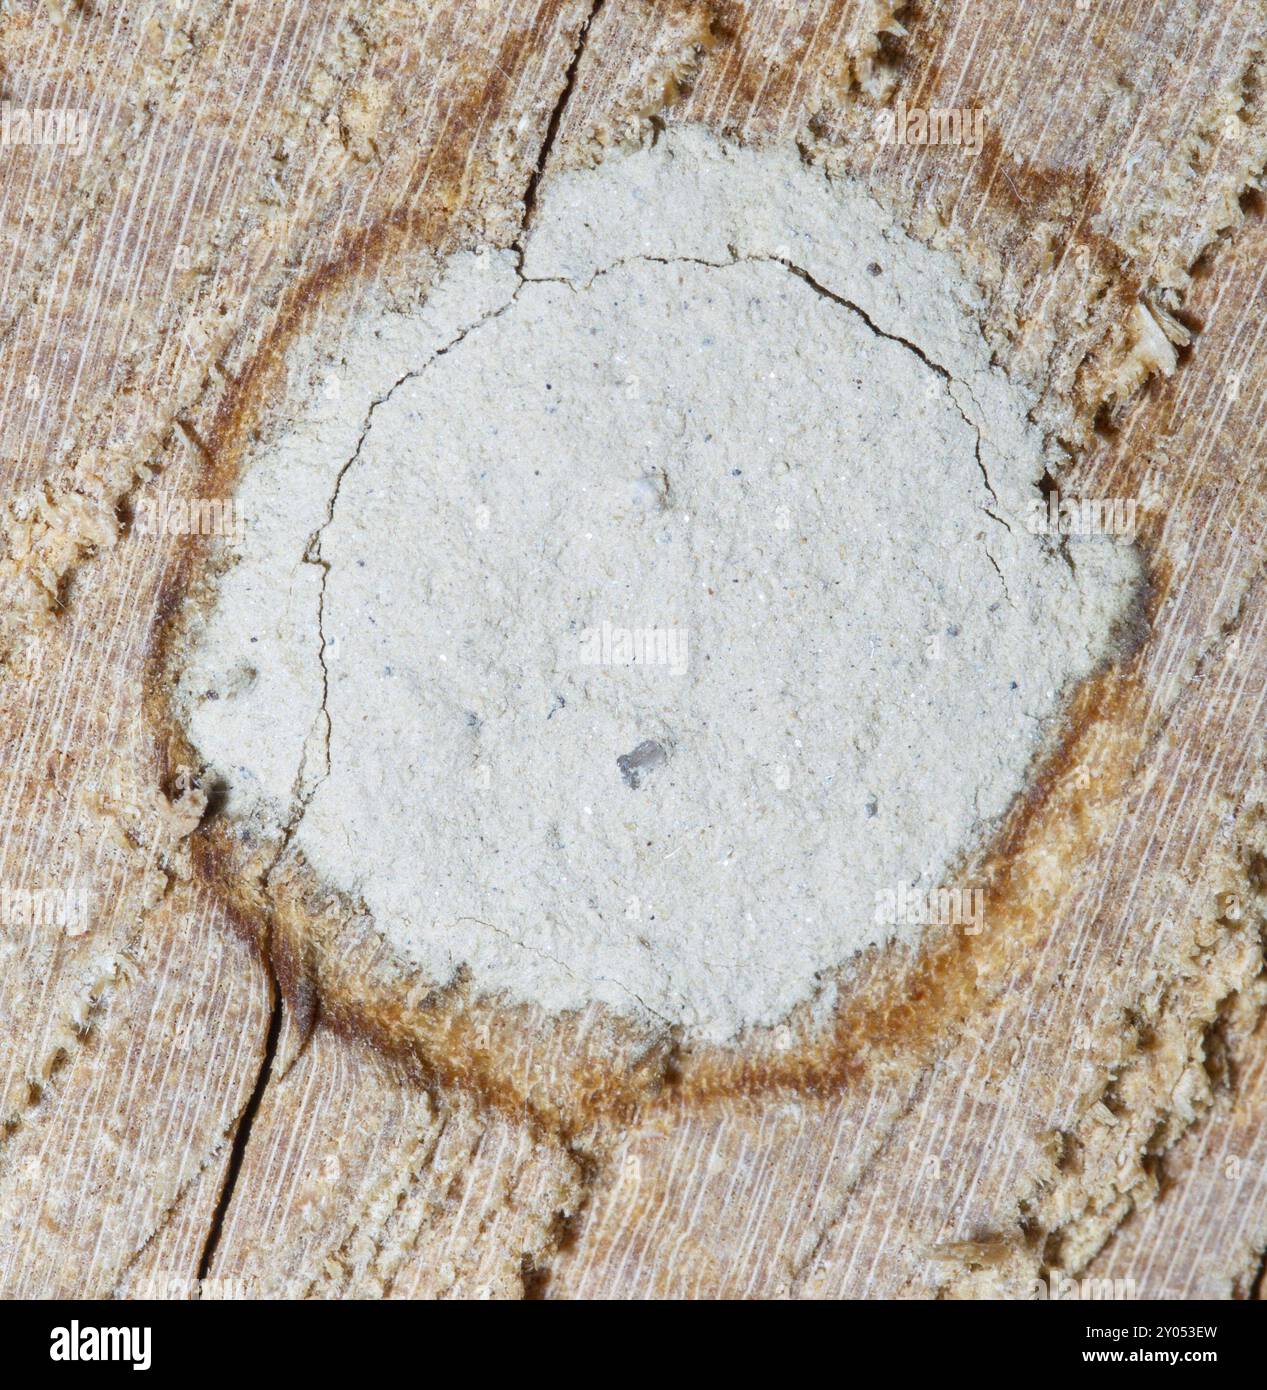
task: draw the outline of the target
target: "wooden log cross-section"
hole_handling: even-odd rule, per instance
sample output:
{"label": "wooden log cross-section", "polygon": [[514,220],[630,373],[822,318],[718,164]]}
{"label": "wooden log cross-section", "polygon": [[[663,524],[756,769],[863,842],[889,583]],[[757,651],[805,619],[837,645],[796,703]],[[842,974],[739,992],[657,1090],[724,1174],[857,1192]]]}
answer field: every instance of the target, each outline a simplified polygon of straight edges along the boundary
{"label": "wooden log cross-section", "polygon": [[[317,0],[302,6],[234,0],[12,0],[0,18],[0,517],[0,1296],[7,1298],[1018,1298],[1069,1280],[1113,1281],[1147,1299],[1262,1298],[1267,1237],[1267,720],[1267,419],[1264,3],[973,5],[963,0]],[[941,870],[984,894],[981,930],[874,930],[871,881],[818,872],[824,845],[896,865],[900,847],[940,835]],[[567,666],[562,645],[645,581],[649,647]],[[1130,530],[1104,547],[1025,531],[1066,499],[1103,502]],[[939,643],[974,666],[929,668],[919,595],[940,595]],[[832,692],[876,679],[878,650],[892,671],[865,722]],[[442,613],[497,613],[493,656]],[[889,734],[918,693],[933,711],[916,739]],[[872,615],[865,598],[901,543],[904,568]],[[636,458],[617,502],[583,487]],[[1017,702],[989,704],[985,692],[1007,660]],[[954,759],[976,738],[962,817]],[[968,487],[975,524],[944,540]],[[754,902],[780,931],[743,925]]]}

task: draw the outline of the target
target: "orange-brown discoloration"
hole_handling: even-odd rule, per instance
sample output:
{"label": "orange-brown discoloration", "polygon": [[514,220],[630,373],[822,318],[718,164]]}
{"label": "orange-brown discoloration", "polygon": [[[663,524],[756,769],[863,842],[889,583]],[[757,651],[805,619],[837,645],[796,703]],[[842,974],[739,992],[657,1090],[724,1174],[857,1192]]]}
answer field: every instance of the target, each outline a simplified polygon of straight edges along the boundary
{"label": "orange-brown discoloration", "polygon": [[[1075,698],[1064,736],[981,859],[963,869],[988,887],[990,927],[983,936],[934,937],[908,958],[875,949],[843,970],[840,1004],[828,1028],[814,1035],[806,1011],[789,1021],[796,1045],[778,1047],[772,1034],[746,1037],[738,1048],[683,1047],[674,1036],[603,1015],[552,1018],[533,1008],[473,997],[466,980],[439,987],[395,961],[353,903],[339,903],[283,850],[270,862],[238,844],[230,828],[213,821],[200,832],[194,849],[198,872],[225,897],[231,921],[266,954],[290,1008],[304,1027],[322,1024],[391,1056],[422,1086],[459,1086],[481,1102],[569,1137],[602,1122],[625,1122],[642,1107],[750,1100],[777,1093],[834,1095],[881,1063],[928,1061],[948,1023],[989,1005],[1023,943],[1042,940],[1045,913],[1063,886],[1049,866],[1052,841],[1064,843],[1063,862],[1073,864],[1094,838],[1097,799],[1115,796],[1140,750],[1126,731],[1138,701],[1138,639],[1131,653],[1090,679]],[[417,175],[392,213],[349,237],[337,253],[309,271],[280,305],[268,336],[229,386],[207,435],[206,490],[231,493],[259,421],[284,385],[288,355],[321,310],[328,318],[351,304],[389,258],[446,254],[463,244],[480,191],[461,185],[466,153],[455,146],[423,183]],[[1096,199],[1093,176],[1039,170],[1011,160],[992,132],[978,176],[1009,216],[1020,206],[1063,218],[1108,272],[1112,249],[1090,229]],[[187,546],[163,593],[146,682],[146,711],[157,733],[163,774],[197,759],[168,709],[173,647],[182,629],[186,601],[210,602],[203,547]],[[714,14],[712,29],[721,50],[741,50],[742,6]],[[1071,785],[1069,770],[1100,743],[1102,772],[1093,791]],[[470,116],[458,128],[486,122],[497,91],[470,94]],[[778,104],[777,82],[799,81],[792,65],[763,90],[770,110]],[[498,54],[503,72],[522,57],[522,35]],[[822,18],[802,23],[806,46],[818,41]],[[729,92],[742,98],[745,80],[740,73],[723,79]],[[1137,287],[1118,277],[1113,290],[1129,300]],[[1147,622],[1163,585],[1154,573]]]}

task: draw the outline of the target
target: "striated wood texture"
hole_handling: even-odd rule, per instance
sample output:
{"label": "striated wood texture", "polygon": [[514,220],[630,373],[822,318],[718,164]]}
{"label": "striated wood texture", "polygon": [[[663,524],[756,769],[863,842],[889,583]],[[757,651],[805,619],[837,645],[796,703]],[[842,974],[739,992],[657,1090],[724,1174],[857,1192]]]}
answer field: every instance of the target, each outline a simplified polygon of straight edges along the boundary
{"label": "striated wood texture", "polygon": [[[1267,688],[1267,469],[1263,69],[1267,8],[1261,3],[981,5],[873,0],[574,0],[24,4],[0,18],[0,96],[13,107],[82,112],[83,149],[13,143],[0,150],[0,468],[5,482],[0,567],[0,884],[84,891],[87,930],[9,920],[0,929],[0,1296],[995,1296],[1062,1274],[1132,1279],[1141,1297],[1252,1296],[1267,1243],[1267,839],[1262,728]],[[805,161],[861,180],[913,235],[957,253],[986,294],[981,324],[1000,364],[1033,395],[1035,421],[1069,452],[1062,490],[1146,499],[1142,540],[1152,585],[1134,649],[1080,691],[1066,739],[982,866],[1002,907],[990,933],[925,952],[864,961],[827,1036],[724,1056],[653,1038],[639,1064],[584,1098],[522,1102],[587,1027],[497,1038],[515,1099],[454,1059],[460,1020],[405,1005],[377,1030],[350,981],[407,992],[408,980],[361,924],[318,924],[297,893],[238,894],[225,884],[211,817],[174,781],[180,737],[166,722],[159,649],[178,601],[201,581],[198,551],[126,524],[143,498],[210,495],[354,313],[418,304],[444,254],[476,244],[517,245],[543,176],[653,138],[665,122],[697,122],[743,143],[796,143]],[[912,106],[984,110],[983,149],[878,146],[875,112],[900,97]]]}

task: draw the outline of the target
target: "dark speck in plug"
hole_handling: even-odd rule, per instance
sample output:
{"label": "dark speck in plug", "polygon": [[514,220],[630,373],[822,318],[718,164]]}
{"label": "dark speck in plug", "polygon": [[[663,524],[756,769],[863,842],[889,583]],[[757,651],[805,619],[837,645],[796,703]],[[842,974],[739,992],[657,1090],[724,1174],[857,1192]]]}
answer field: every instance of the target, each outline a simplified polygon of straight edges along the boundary
{"label": "dark speck in plug", "polygon": [[667,752],[662,744],[654,740],[644,740],[629,753],[617,757],[617,764],[628,786],[634,790],[639,789],[643,776],[663,766],[667,761]]}

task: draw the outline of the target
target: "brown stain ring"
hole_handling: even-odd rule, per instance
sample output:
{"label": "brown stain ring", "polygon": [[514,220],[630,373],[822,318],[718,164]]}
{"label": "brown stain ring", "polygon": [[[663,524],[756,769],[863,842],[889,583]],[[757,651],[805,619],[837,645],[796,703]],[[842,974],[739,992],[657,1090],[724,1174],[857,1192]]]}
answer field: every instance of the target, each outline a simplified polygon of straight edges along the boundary
{"label": "brown stain ring", "polygon": [[[235,835],[214,817],[192,837],[194,875],[220,902],[234,927],[266,961],[301,1031],[321,1025],[392,1060],[413,1085],[460,1088],[478,1101],[565,1140],[657,1107],[761,1102],[775,1095],[827,1098],[881,1066],[917,1066],[932,1060],[952,1024],[988,1009],[1026,949],[1041,944],[1072,865],[1094,846],[1100,811],[1118,795],[1140,751],[1141,654],[1168,579],[1153,537],[1140,544],[1149,577],[1138,620],[1114,659],[1088,678],[1074,694],[1061,737],[982,854],[964,867],[989,888],[989,928],[982,936],[927,937],[915,951],[873,948],[852,963],[830,1024],[814,1034],[805,1008],[791,1021],[799,1032],[797,1045],[781,1050],[770,1029],[744,1038],[737,1047],[683,1046],[671,1031],[642,1031],[615,1017],[550,1017],[536,1009],[469,998],[466,982],[436,988],[385,959],[381,939],[371,948],[320,911],[331,895],[298,865],[286,865],[292,883],[263,882],[245,863]],[[424,210],[411,206],[424,188],[421,164],[395,210],[347,237],[337,253],[313,267],[286,291],[264,340],[226,390],[199,445],[202,483],[212,495],[229,496],[240,479],[252,436],[272,397],[282,393],[290,350],[322,310],[345,308],[393,257],[415,252],[439,258],[460,248],[465,237],[458,211],[475,205],[456,147],[441,168],[431,167]],[[142,711],[155,740],[159,779],[169,784],[177,767],[200,761],[170,708],[179,644],[191,600],[207,601],[208,539],[198,537],[179,554],[163,586],[146,655]],[[1069,774],[1102,743],[1096,786],[1077,786]],[[500,68],[514,71],[515,54],[506,52]],[[1007,201],[1007,190],[995,187],[991,201]],[[1053,872],[1052,847],[1063,851]]]}
{"label": "brown stain ring", "polygon": [[[772,1030],[743,1039],[743,1049],[704,1046],[680,1047],[671,1033],[645,1034],[611,1018],[595,1035],[594,1020],[549,1019],[538,1010],[467,998],[463,983],[435,989],[418,980],[368,978],[355,949],[348,961],[310,910],[320,885],[302,882],[269,902],[262,883],[245,879],[241,853],[227,825],[214,818],[192,838],[195,873],[223,904],[238,931],[266,957],[300,1026],[328,1026],[344,1038],[367,1043],[400,1066],[419,1085],[461,1088],[483,1103],[568,1138],[600,1122],[623,1123],[645,1106],[758,1100],[775,1093],[817,1098],[838,1093],[882,1060],[915,1063],[932,1058],[948,1022],[977,1012],[1001,985],[1020,945],[1042,940],[1040,913],[1060,893],[1047,864],[1051,843],[1065,835],[1065,863],[1073,863],[1094,843],[1095,801],[1117,791],[1139,751],[1123,731],[1095,790],[1071,789],[1068,775],[1104,730],[1125,731],[1142,694],[1138,678],[1139,634],[1150,628],[1164,585],[1154,556],[1145,607],[1129,650],[1088,678],[1074,695],[1062,738],[1013,807],[988,849],[973,866],[974,880],[989,885],[989,929],[984,935],[927,942],[910,959],[872,947],[826,1030],[784,1051],[773,1046]],[[393,216],[351,240],[338,258],[318,265],[295,287],[266,340],[219,405],[205,444],[202,482],[228,496],[240,477],[255,422],[285,375],[287,352],[320,306],[357,284],[403,244],[418,238],[431,250],[446,240],[447,217]],[[206,568],[208,541],[200,539],[183,552],[165,584],[147,654],[143,709],[156,738],[160,776],[167,782],[180,764],[196,765],[199,760],[169,708],[184,610]]]}

